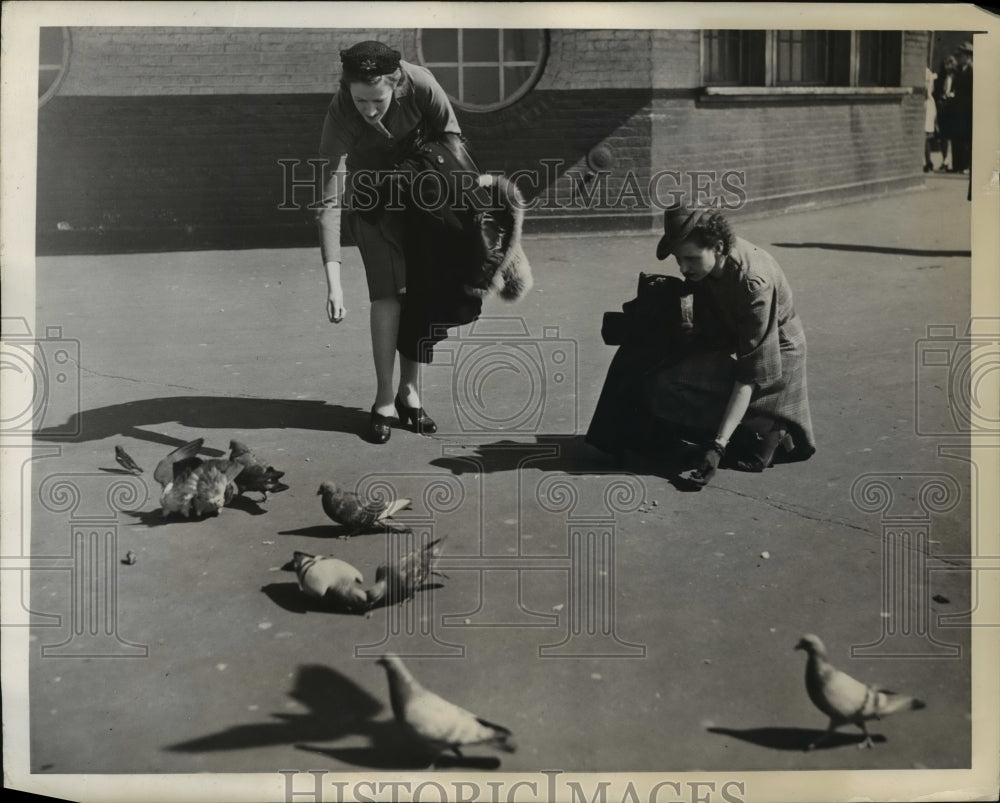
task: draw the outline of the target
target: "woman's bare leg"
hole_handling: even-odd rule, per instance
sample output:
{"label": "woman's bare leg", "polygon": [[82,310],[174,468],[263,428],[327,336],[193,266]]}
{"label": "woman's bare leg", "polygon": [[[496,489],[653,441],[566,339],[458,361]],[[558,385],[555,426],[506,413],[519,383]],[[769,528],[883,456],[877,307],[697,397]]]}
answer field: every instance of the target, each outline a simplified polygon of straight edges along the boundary
{"label": "woman's bare leg", "polygon": [[[387,298],[372,301],[370,313],[370,322],[373,356],[377,385],[374,411],[380,415],[391,416],[394,410],[394,374],[397,339],[401,306],[398,298]],[[406,372],[405,363],[401,367]]]}

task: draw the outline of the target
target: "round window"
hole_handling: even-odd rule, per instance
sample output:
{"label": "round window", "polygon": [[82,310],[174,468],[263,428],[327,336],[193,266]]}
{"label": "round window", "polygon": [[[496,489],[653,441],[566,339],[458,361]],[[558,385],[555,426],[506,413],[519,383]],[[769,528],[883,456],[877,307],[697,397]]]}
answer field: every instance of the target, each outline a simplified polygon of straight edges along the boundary
{"label": "round window", "polygon": [[39,53],[39,85],[38,90],[39,106],[44,105],[55,93],[65,73],[69,58],[70,44],[70,37],[69,30],[64,27],[40,27]]}
{"label": "round window", "polygon": [[540,77],[547,54],[546,31],[517,29],[423,29],[418,32],[418,52],[421,63],[432,71],[436,79],[456,104],[469,110],[488,111],[509,105],[527,93]]}

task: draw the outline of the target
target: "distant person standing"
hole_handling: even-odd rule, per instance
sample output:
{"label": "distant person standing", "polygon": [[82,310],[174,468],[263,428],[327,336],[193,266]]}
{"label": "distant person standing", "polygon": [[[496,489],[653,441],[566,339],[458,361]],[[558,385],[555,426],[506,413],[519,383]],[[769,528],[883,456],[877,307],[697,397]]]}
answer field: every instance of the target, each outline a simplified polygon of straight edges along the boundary
{"label": "distant person standing", "polygon": [[937,132],[937,118],[935,101],[933,95],[933,91],[937,76],[928,66],[925,70],[925,123],[924,172],[932,172],[934,168],[931,156],[932,150],[932,143]]}
{"label": "distant person standing", "polygon": [[957,67],[952,84],[952,138],[953,160],[952,172],[964,172],[971,169],[972,130],[973,116],[973,67],[972,60],[973,48],[971,43],[965,42],[956,53]]}
{"label": "distant person standing", "polygon": [[939,170],[949,172],[952,168],[953,152],[949,160],[949,146],[952,136],[952,119],[953,83],[954,75],[957,69],[957,61],[953,55],[949,55],[944,59],[935,79],[933,93],[937,116],[937,130],[940,143],[942,158]]}

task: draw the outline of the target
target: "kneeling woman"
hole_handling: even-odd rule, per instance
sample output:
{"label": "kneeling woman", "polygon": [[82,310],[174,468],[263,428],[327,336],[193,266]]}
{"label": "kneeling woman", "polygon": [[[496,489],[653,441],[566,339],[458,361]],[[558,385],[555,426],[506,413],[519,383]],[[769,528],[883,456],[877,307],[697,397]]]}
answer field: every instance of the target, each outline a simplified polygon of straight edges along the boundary
{"label": "kneeling woman", "polygon": [[[806,381],[806,341],[802,325],[793,307],[792,293],[782,269],[770,254],[734,235],[724,215],[711,209],[691,209],[681,206],[665,211],[665,232],[655,252],[660,261],[673,254],[686,281],[668,303],[692,309],[693,327],[687,338],[676,339],[658,365],[641,368],[635,390],[646,413],[673,426],[675,433],[703,440],[689,478],[700,484],[708,482],[729,450],[728,464],[743,470],[762,471],[776,459],[804,460],[815,452]],[[599,406],[587,440],[596,443],[610,412]],[[663,309],[663,315],[678,317],[677,310]]]}

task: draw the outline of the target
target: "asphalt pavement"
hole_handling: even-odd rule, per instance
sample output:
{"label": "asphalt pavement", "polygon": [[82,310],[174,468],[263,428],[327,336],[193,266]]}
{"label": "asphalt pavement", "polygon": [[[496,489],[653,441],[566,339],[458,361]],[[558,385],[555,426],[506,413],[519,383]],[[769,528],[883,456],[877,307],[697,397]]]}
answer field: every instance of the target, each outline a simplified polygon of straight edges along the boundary
{"label": "asphalt pavement", "polygon": [[[945,363],[921,359],[930,325],[957,327],[937,353],[953,354],[970,318],[969,211],[962,177],[932,176],[923,190],[858,203],[736,221],[737,233],[776,256],[788,276],[808,340],[809,389],[818,450],[813,459],[752,474],[724,470],[700,493],[681,493],[652,463],[617,467],[581,443],[614,350],[600,341],[601,315],[633,297],[638,272],[676,272],[676,263],[655,261],[656,235],[536,236],[525,241],[536,288],[516,306],[490,299],[481,320],[448,338],[423,376],[422,401],[441,429],[428,438],[398,428],[384,447],[361,438],[374,393],[365,282],[357,250],[345,249],[346,321],[329,324],[318,248],[46,257],[37,259],[37,329],[79,348],[79,369],[52,386],[32,465],[32,555],[53,557],[31,580],[31,768],[36,773],[274,772],[292,768],[373,773],[408,767],[391,715],[385,674],[373,658],[395,650],[427,687],[514,731],[519,749],[512,755],[471,748],[459,769],[637,771],[962,768],[969,766],[971,738],[969,575],[971,471],[946,403],[953,376]],[[326,478],[366,493],[394,493],[414,500],[397,521],[419,537],[444,536],[443,581],[407,605],[351,617],[306,606],[285,564],[296,550],[337,555],[371,578],[397,536],[379,532],[346,538],[322,512],[316,488]],[[246,499],[205,521],[161,521],[152,467],[170,448],[199,436],[214,455],[237,437],[285,471],[290,489],[259,504]],[[859,679],[918,695],[928,707],[873,723],[874,749],[858,751],[853,727],[824,750],[801,750],[827,723],[805,694],[803,654],[792,649],[805,631],[821,636],[833,662]],[[122,445],[146,471],[138,479],[114,473],[114,445]]]}

